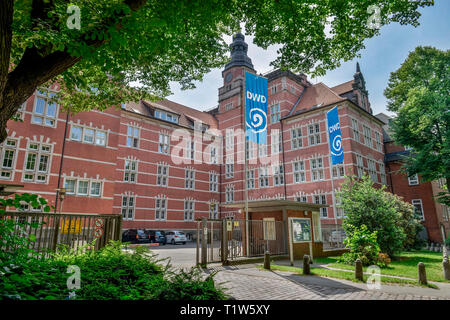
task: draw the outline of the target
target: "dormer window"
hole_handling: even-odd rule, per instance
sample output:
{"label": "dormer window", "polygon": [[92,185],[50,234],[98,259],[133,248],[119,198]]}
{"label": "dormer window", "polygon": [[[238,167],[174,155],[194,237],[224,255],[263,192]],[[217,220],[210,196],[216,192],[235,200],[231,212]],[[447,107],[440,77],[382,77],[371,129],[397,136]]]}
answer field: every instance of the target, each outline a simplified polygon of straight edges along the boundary
{"label": "dormer window", "polygon": [[165,111],[159,110],[155,110],[154,117],[156,118],[178,124],[179,122],[179,116]]}

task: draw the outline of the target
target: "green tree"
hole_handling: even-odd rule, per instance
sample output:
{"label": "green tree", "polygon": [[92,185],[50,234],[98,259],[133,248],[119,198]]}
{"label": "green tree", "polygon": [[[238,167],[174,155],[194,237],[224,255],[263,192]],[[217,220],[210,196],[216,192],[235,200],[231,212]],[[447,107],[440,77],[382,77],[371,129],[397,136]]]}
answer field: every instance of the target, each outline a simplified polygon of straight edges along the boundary
{"label": "green tree", "polygon": [[[254,43],[264,48],[280,44],[279,55],[272,65],[303,73],[315,69],[315,74],[321,74],[356,56],[364,46],[364,40],[380,33],[377,27],[396,22],[418,26],[419,8],[432,5],[434,0],[367,0],[363,1],[275,0],[82,0],[72,2],[65,0],[1,0],[0,5],[0,142],[6,138],[6,122],[13,117],[20,105],[39,87],[57,81],[61,86],[60,103],[74,111],[96,108],[102,110],[111,106],[141,98],[154,99],[168,95],[170,81],[180,82],[183,88],[192,88],[194,80],[201,80],[203,75],[213,68],[222,66],[227,61],[228,47],[222,37],[238,31],[243,24],[247,34],[254,35]],[[80,9],[79,14],[71,4]]]}
{"label": "green tree", "polygon": [[430,47],[417,47],[408,57],[398,70],[391,74],[388,86],[385,90],[385,95],[388,99],[388,110],[396,113],[396,117],[392,123],[392,131],[394,140],[399,144],[413,148],[410,156],[405,158],[404,168],[409,175],[420,174],[425,181],[433,181],[441,178],[446,179],[447,192],[440,195],[439,200],[450,205],[450,153],[450,50],[443,51]]}
{"label": "green tree", "polygon": [[349,177],[345,183],[341,186],[341,190],[338,195],[342,200],[341,204],[346,216],[343,220],[343,228],[347,236],[351,238],[355,228],[361,228],[364,224],[370,233],[377,231],[377,241],[382,252],[387,254],[392,257],[395,253],[402,250],[406,236],[403,228],[399,222],[402,218],[402,214],[398,210],[392,197],[387,195],[383,188],[375,188],[371,179],[366,175],[360,180],[355,177]]}

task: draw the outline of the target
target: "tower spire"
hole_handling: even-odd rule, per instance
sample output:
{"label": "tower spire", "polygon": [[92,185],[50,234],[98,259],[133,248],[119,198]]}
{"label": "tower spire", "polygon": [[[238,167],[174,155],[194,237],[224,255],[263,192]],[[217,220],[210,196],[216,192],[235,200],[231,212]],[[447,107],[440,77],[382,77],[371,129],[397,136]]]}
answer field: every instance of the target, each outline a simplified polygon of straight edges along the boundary
{"label": "tower spire", "polygon": [[248,45],[245,41],[245,37],[242,33],[238,32],[233,37],[233,41],[230,46],[231,52],[231,61],[226,64],[224,71],[232,67],[239,66],[245,66],[253,70],[255,70],[251,60],[247,55]]}

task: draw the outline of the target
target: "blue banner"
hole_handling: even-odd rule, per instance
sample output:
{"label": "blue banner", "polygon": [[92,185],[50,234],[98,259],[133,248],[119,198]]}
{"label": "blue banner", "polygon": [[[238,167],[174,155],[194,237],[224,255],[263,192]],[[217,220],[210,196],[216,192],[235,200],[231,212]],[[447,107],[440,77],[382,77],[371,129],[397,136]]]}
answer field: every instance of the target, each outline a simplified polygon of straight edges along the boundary
{"label": "blue banner", "polygon": [[246,134],[247,140],[259,143],[266,143],[267,137],[267,94],[268,82],[267,78],[260,77],[246,71],[246,91],[245,95],[246,107]]}
{"label": "blue banner", "polygon": [[328,130],[330,150],[331,155],[332,165],[343,163],[344,159],[344,155],[342,141],[341,132],[338,113],[337,107],[334,108],[327,112],[327,116]]}

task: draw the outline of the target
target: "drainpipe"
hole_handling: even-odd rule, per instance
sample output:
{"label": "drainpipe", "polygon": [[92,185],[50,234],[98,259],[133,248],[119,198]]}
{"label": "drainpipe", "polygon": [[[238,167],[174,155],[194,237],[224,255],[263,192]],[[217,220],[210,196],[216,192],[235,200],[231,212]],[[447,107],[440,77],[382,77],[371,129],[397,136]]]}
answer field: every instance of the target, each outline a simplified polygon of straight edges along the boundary
{"label": "drainpipe", "polygon": [[280,120],[281,127],[281,131],[282,155],[283,167],[284,185],[284,199],[287,200],[287,196],[286,177],[285,161],[284,144],[284,134],[283,123],[283,119]]}
{"label": "drainpipe", "polygon": [[54,213],[57,213],[58,201],[59,197],[59,193],[61,178],[62,169],[64,157],[65,148],[67,132],[70,109],[71,108],[69,108],[66,113],[66,118],[65,129],[64,133],[63,144],[61,153],[61,157],[59,171],[58,177],[57,190],[55,198],[55,206]]}

